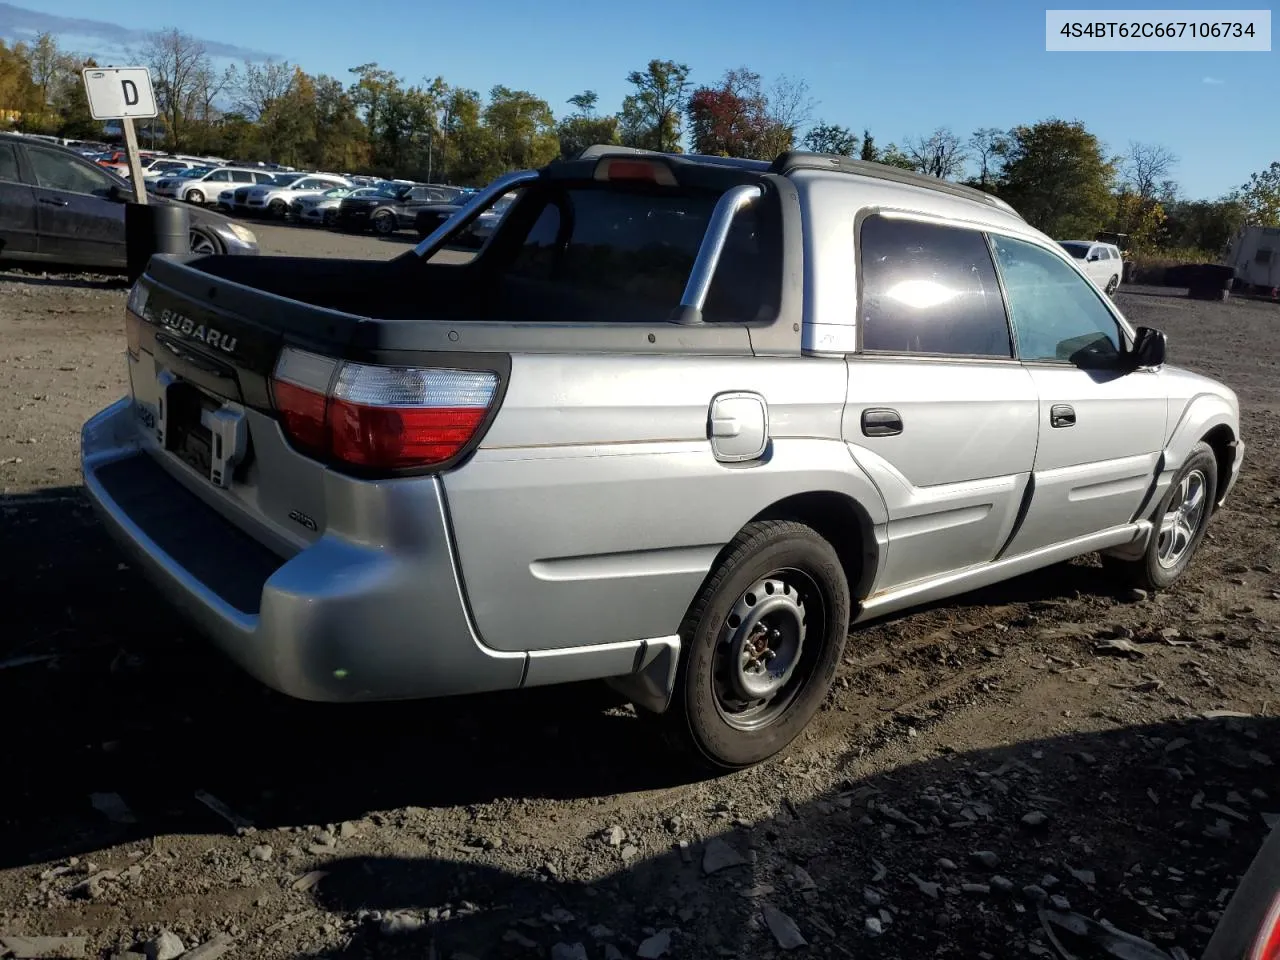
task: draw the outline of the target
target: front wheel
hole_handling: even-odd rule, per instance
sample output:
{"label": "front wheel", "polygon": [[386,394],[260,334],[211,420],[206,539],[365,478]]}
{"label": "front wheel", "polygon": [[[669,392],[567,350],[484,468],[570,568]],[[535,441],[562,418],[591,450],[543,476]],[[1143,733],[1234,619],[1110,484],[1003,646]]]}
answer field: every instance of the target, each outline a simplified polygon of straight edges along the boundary
{"label": "front wheel", "polygon": [[394,233],[398,227],[396,216],[392,211],[383,211],[374,216],[372,223],[373,230],[379,235],[384,236],[388,236]]}
{"label": "front wheel", "polygon": [[203,205],[205,201],[205,197],[202,191],[197,189],[193,189],[187,192],[186,198],[189,203],[196,205]]}
{"label": "front wheel", "polygon": [[1117,290],[1120,283],[1120,277],[1113,275],[1108,282],[1105,288],[1105,293],[1109,296],[1113,296]]}
{"label": "front wheel", "polygon": [[285,219],[288,214],[288,206],[284,201],[278,200],[273,200],[268,206],[268,212],[273,218],[281,220]]}
{"label": "front wheel", "polygon": [[684,649],[672,703],[661,719],[675,739],[713,769],[730,770],[754,765],[782,751],[802,732],[821,705],[831,685],[845,645],[851,606],[849,588],[839,557],[831,544],[809,527],[794,521],[761,521],[748,524],[725,549],[680,629]]}
{"label": "front wheel", "polygon": [[1217,459],[1208,443],[1198,442],[1172,482],[1157,512],[1157,524],[1143,556],[1133,561],[1104,556],[1104,566],[1132,585],[1146,589],[1160,589],[1170,586],[1183,575],[1204,538],[1217,496]]}

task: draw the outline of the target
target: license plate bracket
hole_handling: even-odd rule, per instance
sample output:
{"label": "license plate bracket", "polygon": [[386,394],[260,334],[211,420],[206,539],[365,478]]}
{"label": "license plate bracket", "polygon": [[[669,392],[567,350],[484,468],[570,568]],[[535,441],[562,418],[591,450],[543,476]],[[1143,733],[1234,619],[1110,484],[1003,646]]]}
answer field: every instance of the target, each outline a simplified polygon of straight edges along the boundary
{"label": "license plate bracket", "polygon": [[156,424],[157,443],[219,488],[229,488],[237,467],[249,461],[248,429],[243,406],[215,397],[167,371],[162,371],[158,378],[160,403]]}

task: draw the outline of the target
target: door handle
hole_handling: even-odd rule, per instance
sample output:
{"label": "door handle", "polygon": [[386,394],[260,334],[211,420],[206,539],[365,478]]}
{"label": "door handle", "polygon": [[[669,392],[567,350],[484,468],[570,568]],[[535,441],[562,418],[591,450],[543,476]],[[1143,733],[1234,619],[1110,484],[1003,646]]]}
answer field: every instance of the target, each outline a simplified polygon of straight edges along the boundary
{"label": "door handle", "polygon": [[53,206],[63,207],[68,206],[68,201],[56,198],[47,198],[43,197],[38,199],[40,203]]}
{"label": "door handle", "polygon": [[1051,407],[1050,416],[1051,427],[1058,428],[1064,428],[1074,426],[1076,422],[1076,415],[1073,407],[1067,404],[1056,404]]}
{"label": "door handle", "polygon": [[897,410],[890,408],[868,408],[863,411],[861,417],[861,427],[864,435],[870,437],[896,436],[902,433],[904,428],[901,416]]}

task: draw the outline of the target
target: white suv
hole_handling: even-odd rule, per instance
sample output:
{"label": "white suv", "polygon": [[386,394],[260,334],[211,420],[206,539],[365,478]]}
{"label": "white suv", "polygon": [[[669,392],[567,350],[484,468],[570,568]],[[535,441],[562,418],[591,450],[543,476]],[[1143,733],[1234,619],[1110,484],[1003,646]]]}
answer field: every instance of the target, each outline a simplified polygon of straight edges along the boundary
{"label": "white suv", "polygon": [[235,168],[222,167],[209,169],[202,173],[187,176],[179,175],[161,178],[156,184],[156,193],[162,196],[168,196],[198,205],[215,202],[222,191],[238,185],[252,185],[271,181],[271,175],[263,171]]}
{"label": "white suv", "polygon": [[300,177],[285,185],[271,183],[244,191],[236,190],[234,201],[236,212],[261,214],[265,212],[281,220],[288,214],[293,201],[302,197],[319,194],[337,188],[351,189],[355,185],[341,176],[326,174],[312,174]]}
{"label": "white suv", "polygon": [[1085,274],[1097,284],[1109,296],[1113,294],[1120,284],[1123,274],[1123,259],[1119,248],[1113,244],[1094,241],[1076,240],[1067,240],[1058,242],[1068,252]]}

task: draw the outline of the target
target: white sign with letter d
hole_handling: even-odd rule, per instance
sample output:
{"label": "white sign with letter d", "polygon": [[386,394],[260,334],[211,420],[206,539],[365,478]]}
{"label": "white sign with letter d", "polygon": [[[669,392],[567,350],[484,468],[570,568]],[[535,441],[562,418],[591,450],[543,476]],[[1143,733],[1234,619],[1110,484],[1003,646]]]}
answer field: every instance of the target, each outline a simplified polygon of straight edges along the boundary
{"label": "white sign with letter d", "polygon": [[158,115],[149,70],[145,67],[111,68],[87,67],[82,72],[91,115],[96,120],[135,118],[151,118]]}

